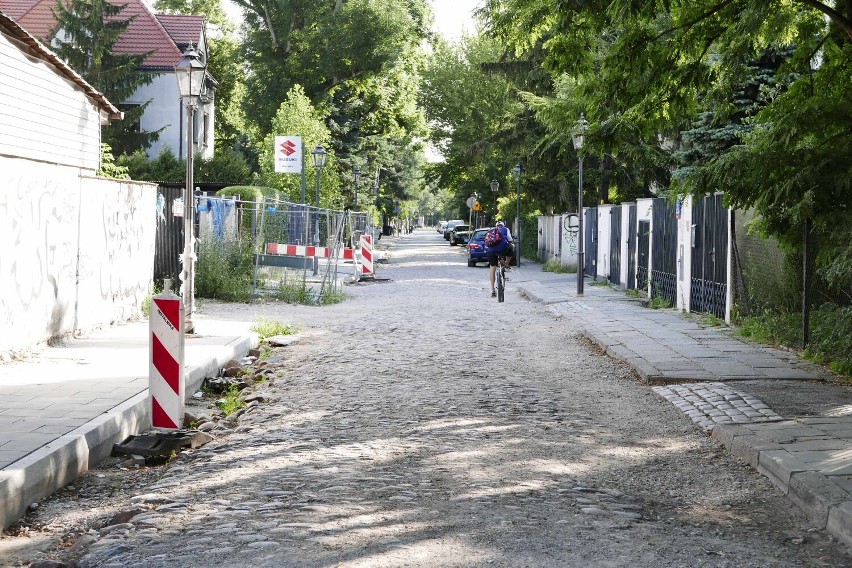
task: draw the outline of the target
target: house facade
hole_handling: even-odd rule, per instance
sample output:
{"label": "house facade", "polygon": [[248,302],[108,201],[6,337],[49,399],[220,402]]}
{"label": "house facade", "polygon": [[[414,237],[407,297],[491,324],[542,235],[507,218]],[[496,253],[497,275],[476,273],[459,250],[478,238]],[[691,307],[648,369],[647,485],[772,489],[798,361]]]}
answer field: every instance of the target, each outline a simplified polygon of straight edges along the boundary
{"label": "house facade", "polygon": [[0,10],[0,361],[45,341],[79,333],[139,315],[152,280],[156,218],[157,185],[105,179],[95,175],[100,165],[101,124],[122,118],[121,111],[27,31]]}
{"label": "house facade", "polygon": [[[140,69],[154,74],[155,78],[150,84],[141,86],[127,101],[119,101],[119,107],[124,109],[150,101],[140,121],[139,129],[150,132],[160,131],[159,138],[146,152],[153,159],[168,147],[179,159],[186,156],[186,110],[180,99],[174,68],[181,60],[185,50],[191,43],[198,52],[202,63],[206,65],[208,52],[205,22],[202,16],[158,14],[153,13],[143,0],[121,0],[125,7],[119,15],[121,19],[134,18],[127,30],[114,45],[114,53],[129,55],[147,54]],[[57,32],[57,23],[52,11],[56,0],[0,0],[0,10],[43,43],[50,45]],[[213,123],[216,81],[208,75],[205,92],[198,104],[195,119],[193,151],[204,158],[212,158],[214,151]]]}

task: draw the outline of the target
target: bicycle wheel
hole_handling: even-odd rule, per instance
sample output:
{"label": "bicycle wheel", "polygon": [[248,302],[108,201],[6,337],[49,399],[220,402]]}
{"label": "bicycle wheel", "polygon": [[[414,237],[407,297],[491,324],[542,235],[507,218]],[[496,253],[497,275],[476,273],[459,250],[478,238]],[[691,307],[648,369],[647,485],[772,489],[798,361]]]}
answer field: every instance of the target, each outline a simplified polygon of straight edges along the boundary
{"label": "bicycle wheel", "polygon": [[504,302],[505,282],[505,270],[503,266],[498,266],[496,274],[497,296],[499,302]]}

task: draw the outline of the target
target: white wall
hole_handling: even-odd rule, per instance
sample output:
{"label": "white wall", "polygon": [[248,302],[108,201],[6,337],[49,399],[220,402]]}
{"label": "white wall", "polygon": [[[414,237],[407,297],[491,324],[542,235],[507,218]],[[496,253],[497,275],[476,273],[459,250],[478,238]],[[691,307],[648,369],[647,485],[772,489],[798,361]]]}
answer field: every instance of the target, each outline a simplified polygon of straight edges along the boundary
{"label": "white wall", "polygon": [[0,156],[0,312],[0,354],[27,349],[40,342],[124,320],[139,314],[153,275],[157,185],[94,178],[78,168]]}
{"label": "white wall", "polygon": [[[164,128],[158,139],[147,152],[149,158],[156,158],[166,147],[170,148],[173,154],[180,159],[185,159],[186,145],[181,143],[181,139],[185,140],[186,121],[185,108],[182,108],[176,79],[173,72],[164,72],[156,77],[151,84],[142,86],[125,103],[130,104],[140,104],[152,100],[142,117],[141,128],[145,131],[154,131]],[[205,158],[212,158],[214,151],[214,102],[212,100],[206,103],[200,103],[195,114],[195,137],[194,152]],[[204,116],[205,112],[208,116],[208,128],[205,136],[203,132]]]}
{"label": "white wall", "polygon": [[597,241],[598,243],[597,252],[596,273],[598,277],[607,279],[609,275],[610,259],[610,230],[611,220],[610,215],[611,205],[599,205],[597,208],[598,221],[597,232]]}
{"label": "white wall", "polygon": [[[653,233],[653,221],[652,217],[653,205],[653,198],[641,198],[636,200],[637,206],[637,231],[638,229],[638,221],[649,221],[651,233]],[[648,282],[645,291],[650,298],[651,286],[651,278],[650,276],[651,262],[653,254],[653,247],[649,246],[649,255],[647,261],[647,265],[643,268],[646,268],[648,272]],[[651,240],[653,235],[652,234],[648,236]],[[637,263],[639,261],[637,253]],[[638,237],[637,239],[637,247],[638,245]]]}
{"label": "white wall", "polygon": [[75,84],[42,59],[28,55],[29,48],[0,32],[0,156],[13,156],[96,171],[100,164],[100,113],[96,104]]}
{"label": "white wall", "polygon": [[678,310],[689,312],[691,299],[691,276],[692,254],[692,205],[693,201],[691,195],[682,199],[680,217],[677,221],[677,275],[676,306]]}
{"label": "white wall", "polygon": [[569,219],[573,217],[575,226],[578,224],[577,216],[575,212],[572,214],[561,214],[561,264],[567,267],[574,268],[578,267],[579,237],[579,231],[575,229],[572,232],[569,228]]}

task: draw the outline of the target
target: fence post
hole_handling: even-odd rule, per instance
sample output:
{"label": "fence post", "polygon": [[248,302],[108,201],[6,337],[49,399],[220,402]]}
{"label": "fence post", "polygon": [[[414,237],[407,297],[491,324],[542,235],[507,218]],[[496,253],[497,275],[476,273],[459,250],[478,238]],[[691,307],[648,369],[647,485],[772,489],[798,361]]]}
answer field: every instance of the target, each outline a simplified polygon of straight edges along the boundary
{"label": "fence post", "polygon": [[803,258],[802,303],[802,328],[801,332],[803,350],[808,345],[809,339],[810,299],[811,295],[812,275],[812,268],[811,257],[814,257],[811,250],[813,245],[811,237],[811,220],[806,218],[803,229],[803,241],[802,252]]}

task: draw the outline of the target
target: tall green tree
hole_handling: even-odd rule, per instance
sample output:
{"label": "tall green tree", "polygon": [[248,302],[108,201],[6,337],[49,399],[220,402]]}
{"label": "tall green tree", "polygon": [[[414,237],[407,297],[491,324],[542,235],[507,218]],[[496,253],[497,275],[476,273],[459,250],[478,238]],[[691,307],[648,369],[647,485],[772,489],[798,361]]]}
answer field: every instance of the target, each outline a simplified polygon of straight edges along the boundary
{"label": "tall green tree", "polygon": [[138,126],[140,119],[151,100],[138,106],[128,107],[122,105],[138,88],[151,82],[154,75],[140,71],[140,67],[147,54],[127,55],[115,54],[113,48],[116,42],[126,30],[134,18],[121,18],[125,5],[117,5],[104,0],[72,0],[67,6],[58,0],[52,11],[58,23],[54,31],[53,43],[57,54],[91,84],[124,110],[125,116],[123,121],[115,121],[103,129],[103,141],[110,145],[116,155],[130,153],[139,149],[148,149],[159,136],[159,131],[151,132],[142,131]]}

